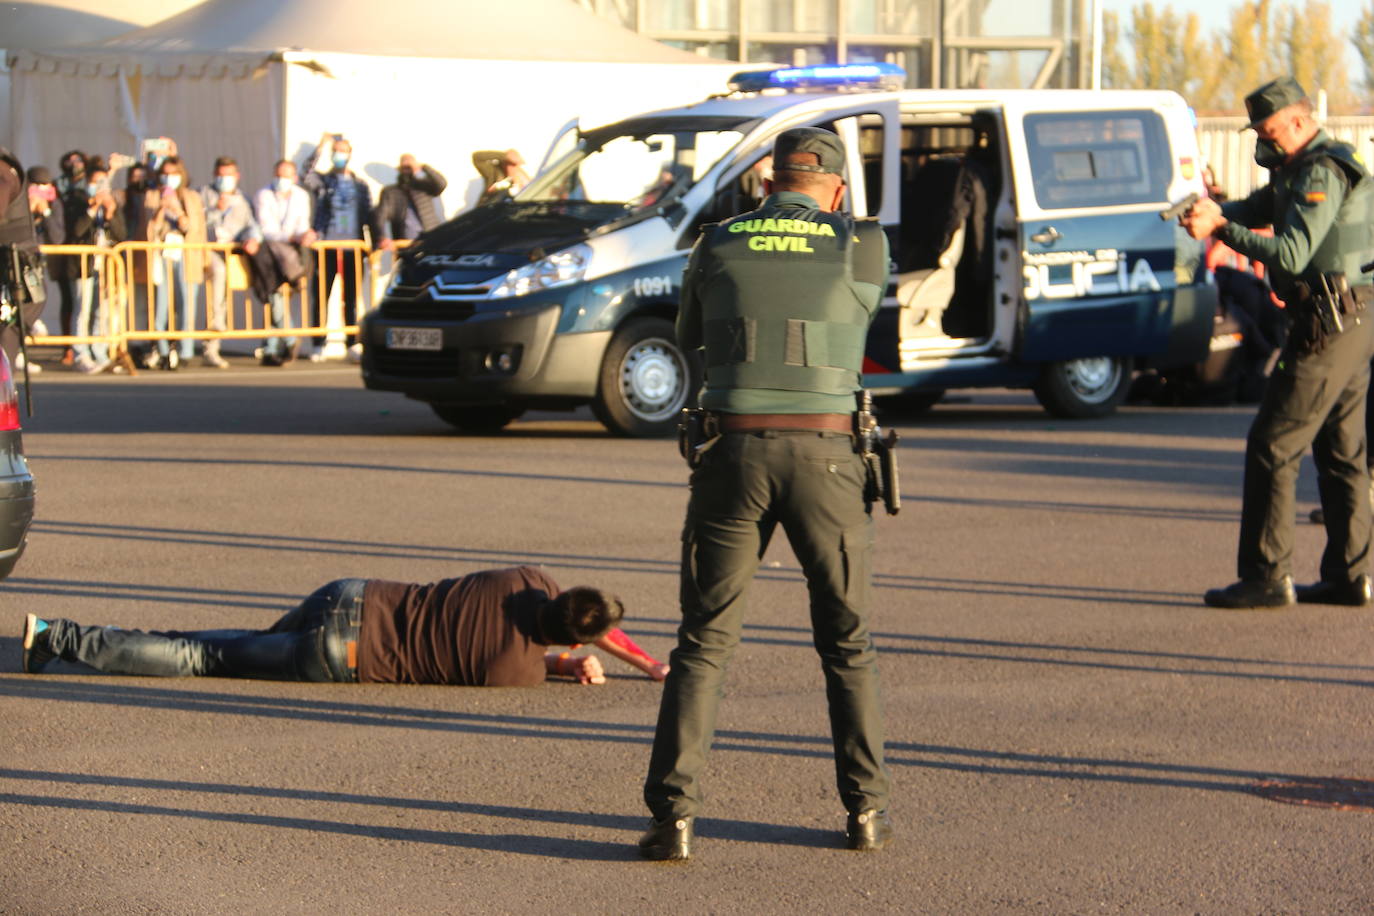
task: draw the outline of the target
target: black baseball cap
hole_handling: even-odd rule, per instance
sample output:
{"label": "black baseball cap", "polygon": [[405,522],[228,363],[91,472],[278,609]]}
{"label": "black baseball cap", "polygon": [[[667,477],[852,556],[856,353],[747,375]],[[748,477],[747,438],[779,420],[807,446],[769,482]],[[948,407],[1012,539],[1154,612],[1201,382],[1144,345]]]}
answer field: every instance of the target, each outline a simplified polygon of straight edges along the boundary
{"label": "black baseball cap", "polygon": [[52,184],[52,178],[49,169],[44,166],[36,165],[29,168],[26,173],[26,179],[29,184]]}
{"label": "black baseball cap", "polygon": [[1242,130],[1254,128],[1275,113],[1307,98],[1307,93],[1292,76],[1284,76],[1267,83],[1246,96],[1245,102],[1249,123]]}
{"label": "black baseball cap", "polygon": [[[785,131],[776,138],[773,150],[773,170],[807,171],[843,175],[845,163],[845,152],[839,137],[835,133],[821,128],[801,127]],[[789,163],[787,158],[794,153],[809,153],[817,156],[818,165]]]}

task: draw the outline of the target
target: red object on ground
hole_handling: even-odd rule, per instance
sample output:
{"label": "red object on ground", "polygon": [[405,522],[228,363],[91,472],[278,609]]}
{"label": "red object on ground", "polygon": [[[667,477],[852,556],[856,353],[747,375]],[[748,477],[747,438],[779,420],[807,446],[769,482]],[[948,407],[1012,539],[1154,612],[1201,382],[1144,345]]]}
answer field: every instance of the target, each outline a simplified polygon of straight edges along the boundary
{"label": "red object on ground", "polygon": [[622,630],[618,628],[614,628],[606,634],[606,638],[616,645],[643,658],[650,664],[659,664],[659,662],[643,650]]}

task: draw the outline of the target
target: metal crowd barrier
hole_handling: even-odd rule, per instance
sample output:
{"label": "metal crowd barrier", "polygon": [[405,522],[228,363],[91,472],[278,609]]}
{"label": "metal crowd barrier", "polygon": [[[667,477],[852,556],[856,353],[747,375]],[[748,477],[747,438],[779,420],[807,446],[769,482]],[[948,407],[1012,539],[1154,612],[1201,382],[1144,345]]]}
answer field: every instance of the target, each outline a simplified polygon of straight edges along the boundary
{"label": "metal crowd barrier", "polygon": [[[45,255],[80,259],[75,280],[80,284],[94,277],[97,281],[91,309],[99,323],[86,334],[32,334],[29,345],[70,347],[100,343],[110,347],[112,354],[127,354],[130,341],[247,340],[289,336],[327,341],[341,349],[345,335],[357,333],[357,321],[381,296],[397,252],[411,243],[397,239],[391,251],[375,250],[362,240],[319,241],[301,252],[307,274],[295,284],[278,287],[286,296],[284,327],[272,325],[270,302],[259,302],[251,290],[250,271],[239,244],[213,242],[169,244],[164,242],[128,241],[109,247],[81,245],[41,245]],[[212,258],[223,258],[224,306],[223,327],[212,327]],[[73,307],[73,323],[81,321],[81,285]],[[354,289],[354,306],[350,311],[344,301],[346,286]],[[166,310],[165,320],[158,321],[159,298]],[[44,311],[50,325],[55,315],[51,309]]]}

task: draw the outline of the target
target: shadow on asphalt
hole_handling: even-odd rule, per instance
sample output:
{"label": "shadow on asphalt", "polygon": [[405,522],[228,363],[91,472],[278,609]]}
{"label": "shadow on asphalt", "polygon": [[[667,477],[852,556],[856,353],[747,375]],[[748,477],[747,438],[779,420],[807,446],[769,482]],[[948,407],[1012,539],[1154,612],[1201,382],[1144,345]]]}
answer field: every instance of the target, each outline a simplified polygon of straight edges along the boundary
{"label": "shadow on asphalt", "polygon": [[[524,834],[499,835],[399,828],[322,820],[55,797],[0,793],[0,803],[119,813],[183,817],[436,844],[549,857],[588,860],[631,860],[639,857],[629,843],[608,843]],[[376,806],[391,809],[410,809],[460,815],[614,829],[637,833],[647,824],[647,817],[481,804],[414,798],[402,798],[309,790],[11,769],[0,768],[0,779],[25,780],[48,783],[304,801],[314,803]],[[801,827],[711,817],[697,832],[702,836],[748,842],[811,847],[839,847],[837,832]]]}
{"label": "shadow on asphalt", "polygon": [[[379,705],[127,686],[59,679],[0,677],[0,694],[58,701],[311,721],[338,725],[404,728],[544,740],[570,740],[650,746],[654,726]],[[1308,775],[1088,756],[1060,755],[891,741],[887,746],[888,765],[986,775],[1039,778],[1249,793],[1260,780],[1300,781],[1321,778]],[[383,798],[320,791],[247,787],[21,770],[3,768],[0,778],[202,792],[442,810],[486,816],[590,824],[618,829],[642,828],[643,818],[410,799]],[[828,737],[721,729],[714,744],[715,751],[822,758],[832,757],[831,741]],[[735,839],[823,846],[835,845],[829,831],[712,819],[703,834]],[[227,815],[254,823],[371,834],[375,828],[254,815]],[[138,805],[118,805],[113,811],[222,817],[218,812],[195,812]],[[78,806],[107,804],[55,798],[0,795],[0,801]],[[493,838],[482,836],[473,841],[490,843]],[[614,858],[625,856],[616,846]]]}

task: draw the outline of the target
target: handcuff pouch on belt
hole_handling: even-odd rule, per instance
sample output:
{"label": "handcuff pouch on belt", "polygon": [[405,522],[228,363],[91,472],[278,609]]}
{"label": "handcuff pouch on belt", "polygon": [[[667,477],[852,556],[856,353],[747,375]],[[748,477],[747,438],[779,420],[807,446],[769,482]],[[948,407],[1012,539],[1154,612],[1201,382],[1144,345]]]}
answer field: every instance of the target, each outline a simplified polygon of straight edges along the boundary
{"label": "handcuff pouch on belt", "polygon": [[901,509],[900,483],[896,448],[899,438],[895,430],[889,429],[884,436],[873,411],[871,393],[862,389],[856,393],[857,408],[853,415],[854,421],[853,437],[856,450],[862,459],[865,467],[864,501],[869,505],[881,500],[888,515],[896,515]]}
{"label": "handcuff pouch on belt", "polygon": [[706,452],[719,441],[721,434],[717,417],[705,409],[699,408],[683,408],[680,413],[678,432],[679,451],[688,464],[689,468],[694,470],[702,464]]}

